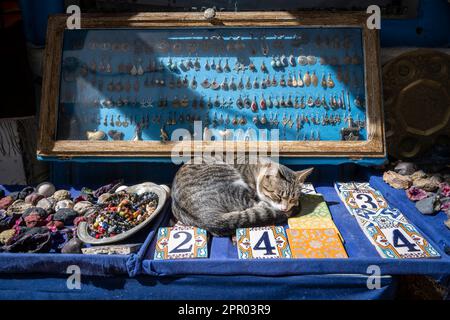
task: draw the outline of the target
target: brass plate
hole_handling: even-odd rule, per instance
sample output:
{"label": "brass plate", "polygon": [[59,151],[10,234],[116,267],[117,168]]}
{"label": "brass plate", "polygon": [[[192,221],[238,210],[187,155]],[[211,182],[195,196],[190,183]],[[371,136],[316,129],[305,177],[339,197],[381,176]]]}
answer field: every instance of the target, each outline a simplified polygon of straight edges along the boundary
{"label": "brass plate", "polygon": [[450,141],[450,56],[446,54],[432,50],[420,49],[403,54],[386,64],[383,68],[383,80],[385,108],[387,150],[389,155],[399,159],[410,159],[420,156],[434,144]]}

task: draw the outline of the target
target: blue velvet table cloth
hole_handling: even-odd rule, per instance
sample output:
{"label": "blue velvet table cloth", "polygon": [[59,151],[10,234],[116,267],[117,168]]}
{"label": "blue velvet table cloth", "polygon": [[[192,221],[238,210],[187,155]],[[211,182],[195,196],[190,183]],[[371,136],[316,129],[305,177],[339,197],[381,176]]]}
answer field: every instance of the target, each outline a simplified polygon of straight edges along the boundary
{"label": "blue velvet table cloth", "polygon": [[407,199],[404,190],[396,190],[385,184],[379,174],[370,175],[367,171],[367,179],[373,187],[381,192],[391,206],[400,209],[406,216],[440,253],[441,258],[435,259],[385,259],[380,257],[375,248],[366,237],[355,219],[348,211],[336,192],[332,182],[323,182],[315,183],[316,191],[324,196],[333,217],[335,223],[345,241],[344,245],[348,254],[349,259],[278,259],[256,260],[239,260],[236,246],[232,242],[230,238],[212,238],[210,246],[210,259],[174,260],[153,260],[154,250],[156,239],[147,242],[148,248],[142,262],[142,272],[154,276],[201,275],[237,275],[286,276],[320,274],[367,274],[368,267],[374,265],[379,267],[382,275],[397,275],[416,274],[431,275],[442,280],[450,274],[450,255],[445,252],[450,253],[450,232],[443,223],[446,216],[443,212],[428,216],[422,215],[415,207],[414,203]]}

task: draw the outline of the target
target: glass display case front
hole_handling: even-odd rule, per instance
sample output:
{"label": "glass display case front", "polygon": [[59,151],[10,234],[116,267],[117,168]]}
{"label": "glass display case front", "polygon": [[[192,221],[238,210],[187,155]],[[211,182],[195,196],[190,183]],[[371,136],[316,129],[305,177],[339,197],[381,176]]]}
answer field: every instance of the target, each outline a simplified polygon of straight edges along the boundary
{"label": "glass display case front", "polygon": [[[366,99],[362,32],[360,28],[341,27],[328,28],[288,27],[244,28],[214,28],[115,29],[65,30],[64,34],[56,140],[137,140],[150,141],[169,140],[175,129],[184,128],[194,135],[194,121],[201,121],[201,132],[204,139],[222,139],[238,141],[258,139],[259,130],[267,130],[267,138],[285,141],[317,141],[366,140]],[[276,136],[271,129],[279,129]]]}

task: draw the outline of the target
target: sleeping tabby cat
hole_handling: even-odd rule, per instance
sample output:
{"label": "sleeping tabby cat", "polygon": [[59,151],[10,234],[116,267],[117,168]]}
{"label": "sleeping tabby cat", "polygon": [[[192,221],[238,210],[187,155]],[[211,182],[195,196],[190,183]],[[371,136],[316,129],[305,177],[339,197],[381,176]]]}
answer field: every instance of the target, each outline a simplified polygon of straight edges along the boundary
{"label": "sleeping tabby cat", "polygon": [[296,172],[282,165],[268,161],[262,164],[252,165],[230,165],[220,162],[199,165],[195,164],[186,164],[177,172],[172,189],[172,210],[176,218],[185,225],[194,226],[205,229],[215,236],[226,236],[234,234],[236,228],[255,227],[284,223],[293,213],[297,213],[300,205],[299,200],[303,183],[313,170],[312,168]]}

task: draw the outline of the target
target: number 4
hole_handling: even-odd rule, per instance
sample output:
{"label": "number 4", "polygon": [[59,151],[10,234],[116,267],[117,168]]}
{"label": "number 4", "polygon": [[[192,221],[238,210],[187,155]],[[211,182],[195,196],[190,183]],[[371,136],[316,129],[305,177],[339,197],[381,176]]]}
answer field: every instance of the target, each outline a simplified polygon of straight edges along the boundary
{"label": "number 4", "polygon": [[[421,250],[417,249],[415,244],[408,241],[408,240],[403,234],[400,230],[396,229],[394,230],[393,231],[393,245],[397,248],[407,247],[408,248],[408,252],[415,251],[419,251]],[[399,242],[400,240],[401,242],[401,243]]]}
{"label": "number 4", "polygon": [[[275,247],[271,245],[270,239],[269,236],[268,231],[265,231],[262,235],[261,237],[255,245],[253,249],[256,250],[263,250],[267,251],[263,254],[266,255],[272,255],[276,254],[272,251],[275,250]],[[264,246],[261,245],[264,244]]]}

